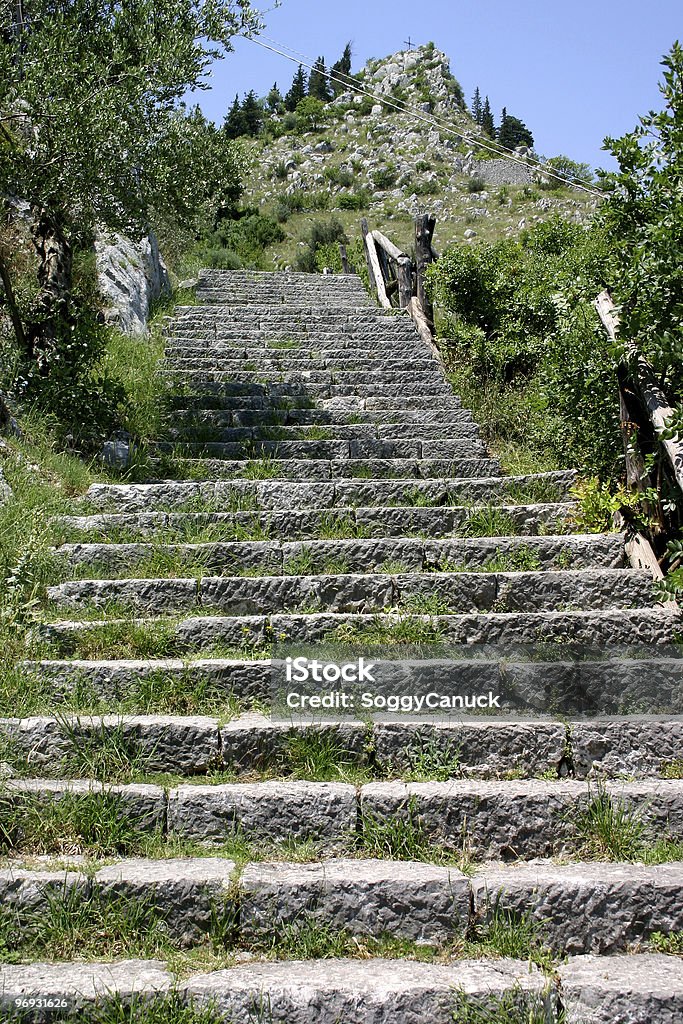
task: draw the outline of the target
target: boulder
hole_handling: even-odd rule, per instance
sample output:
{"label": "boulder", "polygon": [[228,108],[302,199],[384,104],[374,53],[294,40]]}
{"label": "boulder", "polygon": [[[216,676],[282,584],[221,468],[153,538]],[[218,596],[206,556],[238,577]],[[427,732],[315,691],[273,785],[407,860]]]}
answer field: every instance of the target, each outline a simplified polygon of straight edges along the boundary
{"label": "boulder", "polygon": [[137,336],[147,334],[147,323],[152,303],[162,295],[170,293],[170,283],[167,269],[159,253],[157,241],[152,232],[138,243],[117,234],[112,237],[97,237],[95,244],[96,260],[99,287],[106,304],[105,317],[108,323],[119,328],[124,333]]}

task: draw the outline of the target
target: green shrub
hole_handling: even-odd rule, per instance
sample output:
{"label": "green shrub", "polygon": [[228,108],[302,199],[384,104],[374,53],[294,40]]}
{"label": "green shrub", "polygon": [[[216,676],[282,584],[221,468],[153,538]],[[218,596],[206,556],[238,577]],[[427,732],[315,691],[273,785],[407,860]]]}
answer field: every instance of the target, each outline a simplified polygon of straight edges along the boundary
{"label": "green shrub", "polygon": [[374,186],[376,190],[386,190],[392,188],[396,185],[398,178],[398,172],[393,164],[389,164],[384,167],[378,169],[374,172],[372,177]]}
{"label": "green shrub", "polygon": [[297,270],[305,272],[314,273],[319,270],[317,255],[319,251],[329,252],[328,247],[348,242],[343,226],[340,221],[332,217],[329,221],[317,221],[313,223],[306,238],[304,250],[297,256],[296,266]]}
{"label": "green shrub", "polygon": [[368,189],[363,188],[349,194],[343,194],[338,197],[336,201],[338,208],[344,210],[363,210],[369,207],[371,200],[371,196]]}
{"label": "green shrub", "polygon": [[479,193],[485,190],[486,186],[485,180],[479,175],[476,175],[469,178],[467,184],[467,191],[472,194]]}
{"label": "green shrub", "polygon": [[475,413],[490,438],[535,452],[540,461],[563,462],[586,469],[606,480],[618,473],[621,461],[621,441],[619,433],[616,370],[609,346],[591,304],[601,289],[608,243],[599,229],[586,230],[554,218],[522,234],[519,240],[474,246],[460,245],[449,249],[429,271],[431,291],[442,311],[441,334],[445,335],[444,348],[459,385],[468,374],[473,378]]}

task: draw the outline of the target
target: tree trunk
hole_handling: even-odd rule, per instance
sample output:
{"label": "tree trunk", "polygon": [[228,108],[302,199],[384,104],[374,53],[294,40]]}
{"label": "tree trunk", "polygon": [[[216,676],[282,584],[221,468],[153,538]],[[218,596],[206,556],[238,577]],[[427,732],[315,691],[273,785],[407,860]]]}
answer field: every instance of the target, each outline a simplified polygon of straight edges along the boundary
{"label": "tree trunk", "polygon": [[73,324],[73,314],[71,302],[73,264],[72,248],[66,236],[65,226],[59,217],[48,210],[40,209],[31,228],[32,239],[38,258],[37,276],[40,289],[33,308],[31,321],[26,330],[27,354],[37,365],[41,375],[47,375],[54,354],[65,331]]}

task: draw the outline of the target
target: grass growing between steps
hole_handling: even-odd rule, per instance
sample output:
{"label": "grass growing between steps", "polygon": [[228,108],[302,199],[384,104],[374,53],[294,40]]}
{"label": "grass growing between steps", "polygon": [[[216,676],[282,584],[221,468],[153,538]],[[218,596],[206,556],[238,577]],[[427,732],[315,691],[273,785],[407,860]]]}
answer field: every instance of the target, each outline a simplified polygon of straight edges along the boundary
{"label": "grass growing between steps", "polygon": [[27,909],[8,906],[0,908],[0,962],[111,960],[123,958],[164,959],[177,975],[188,975],[200,970],[215,970],[235,964],[235,954],[247,952],[263,960],[371,959],[375,957],[446,963],[461,959],[494,959],[505,957],[526,960],[546,970],[553,970],[553,956],[542,944],[537,928],[529,918],[518,919],[496,912],[490,922],[471,935],[456,936],[442,943],[424,944],[385,933],[379,936],[359,935],[333,927],[310,912],[299,913],[293,921],[285,921],[257,936],[240,936],[238,928],[239,906],[236,892],[227,892],[225,898],[211,902],[210,920],[197,928],[190,948],[185,948],[170,932],[163,912],[155,905],[153,896],[132,898],[96,890],[86,895],[80,886],[64,884],[46,892],[40,907]]}
{"label": "grass growing between steps", "polygon": [[0,666],[0,718],[27,717],[34,715],[55,715],[55,708],[62,714],[102,715],[109,714],[138,714],[208,715],[224,721],[255,708],[255,700],[239,698],[219,683],[214,683],[204,674],[192,672],[189,663],[185,670],[177,674],[160,669],[149,672],[130,673],[126,683],[116,687],[111,694],[105,694],[85,675],[75,673],[72,683],[64,687],[41,671],[34,671],[28,666]]}
{"label": "grass growing between steps", "polygon": [[683,842],[675,841],[661,834],[661,829],[649,825],[644,816],[644,808],[635,807],[617,799],[607,792],[603,786],[598,786],[594,793],[590,794],[588,804],[574,818],[572,822],[576,834],[577,856],[587,859],[620,862],[639,862],[652,865],[673,861],[683,860]]}

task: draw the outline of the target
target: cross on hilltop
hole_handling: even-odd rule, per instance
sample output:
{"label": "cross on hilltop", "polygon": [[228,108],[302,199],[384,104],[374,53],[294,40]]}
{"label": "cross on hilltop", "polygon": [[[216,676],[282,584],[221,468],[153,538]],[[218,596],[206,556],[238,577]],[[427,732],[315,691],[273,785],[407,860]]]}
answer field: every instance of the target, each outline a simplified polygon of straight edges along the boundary
{"label": "cross on hilltop", "polygon": [[416,45],[411,39],[410,35],[409,35],[407,40],[404,41],[404,44],[407,45],[408,49],[411,50],[415,49]]}

